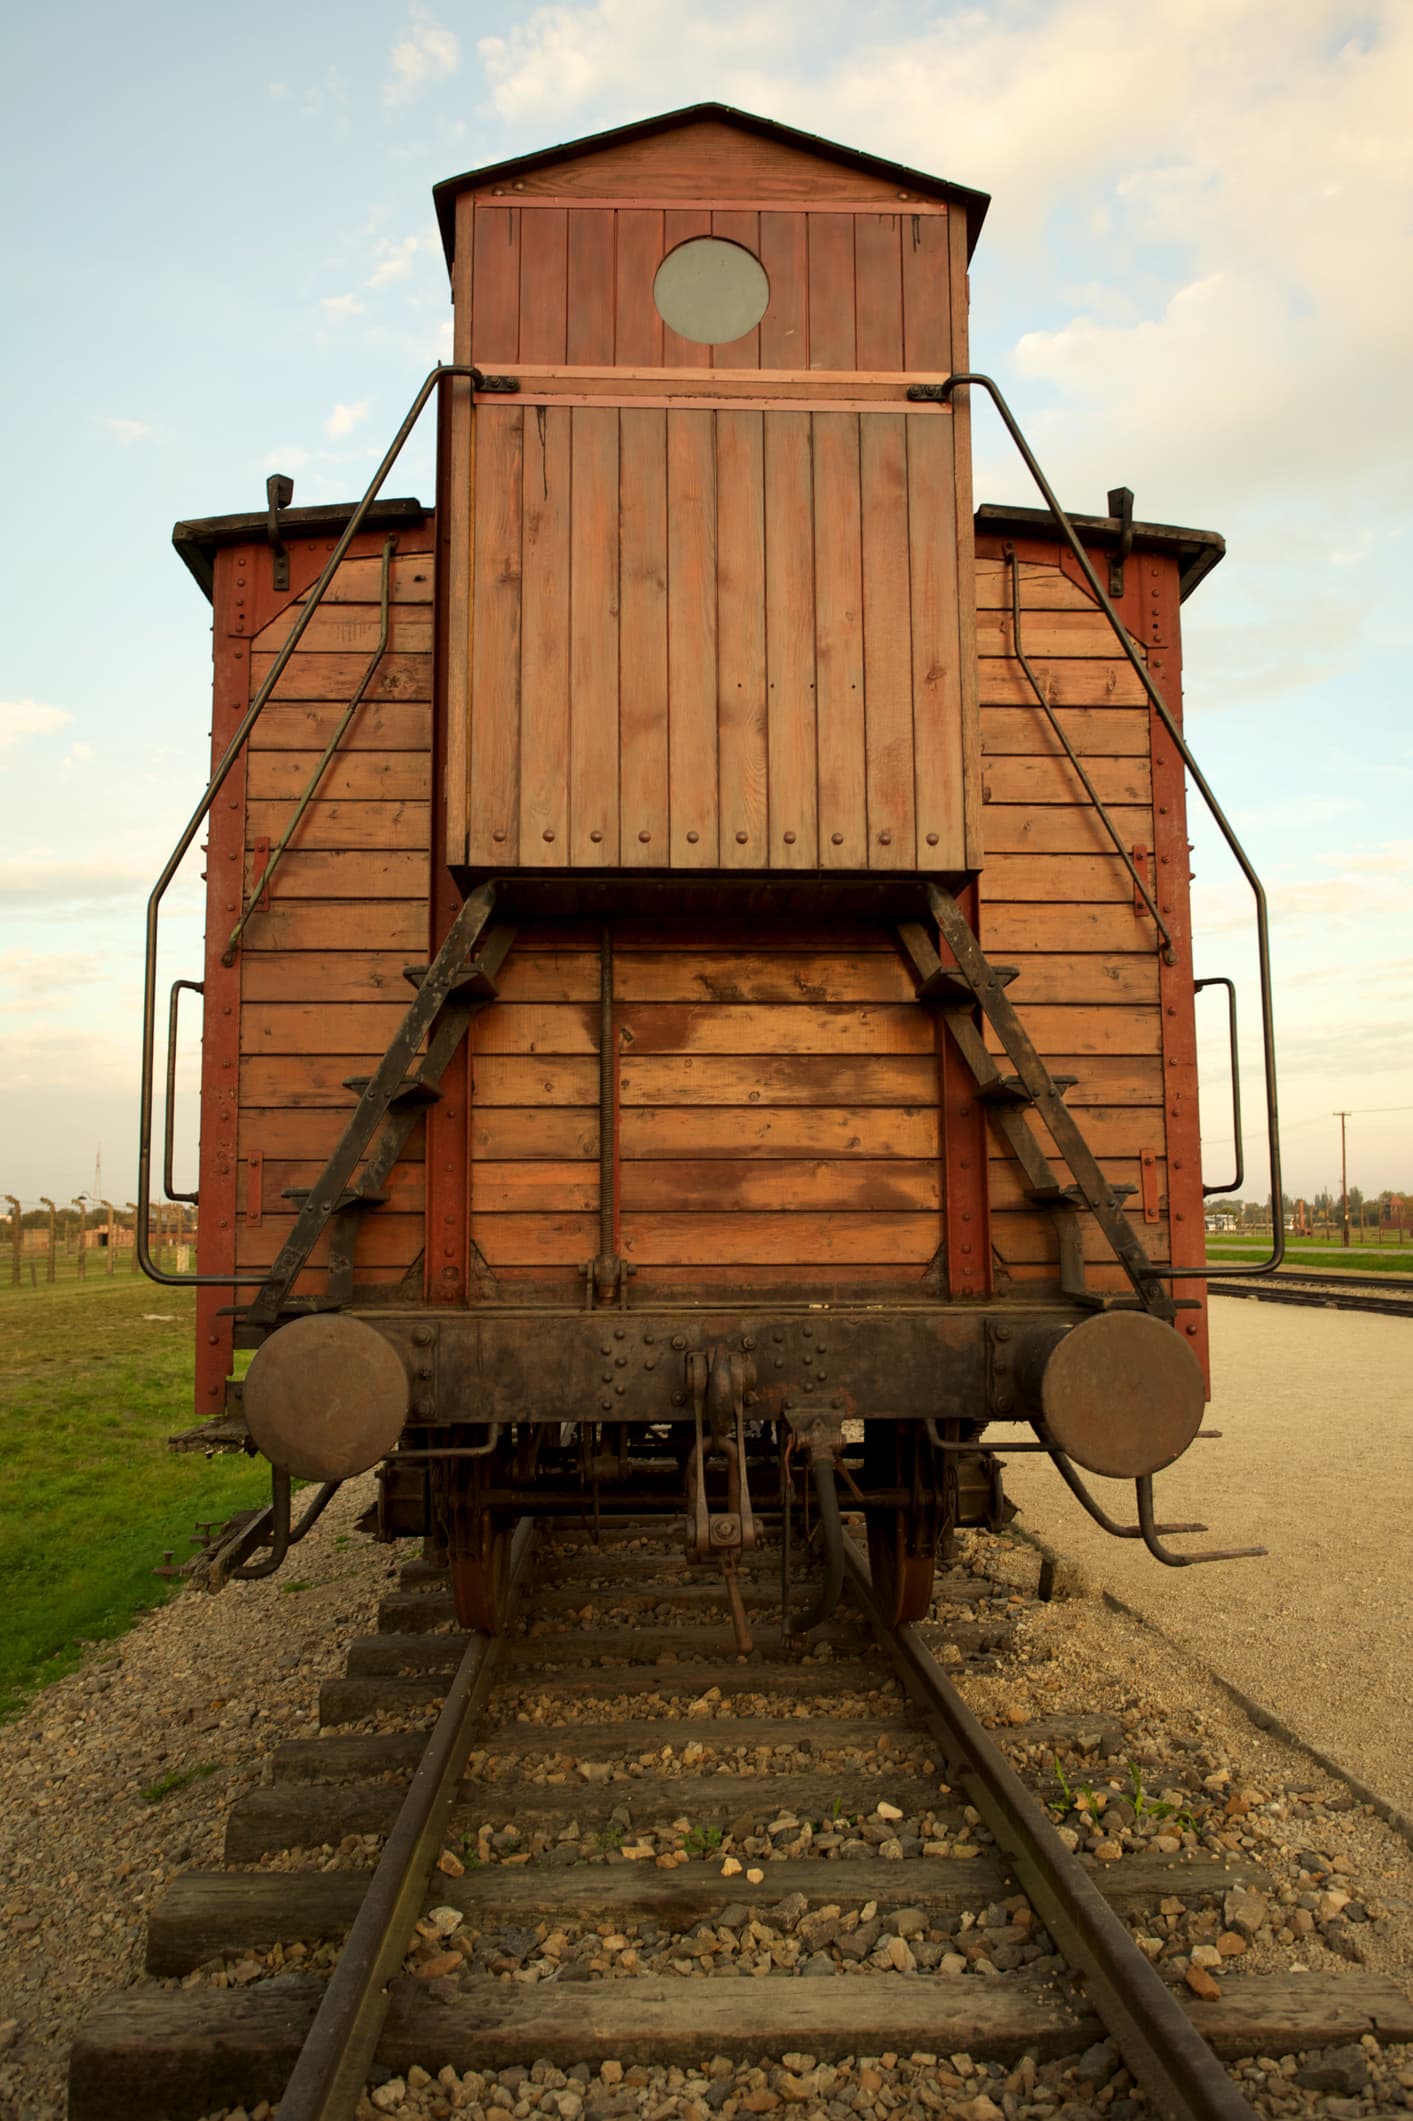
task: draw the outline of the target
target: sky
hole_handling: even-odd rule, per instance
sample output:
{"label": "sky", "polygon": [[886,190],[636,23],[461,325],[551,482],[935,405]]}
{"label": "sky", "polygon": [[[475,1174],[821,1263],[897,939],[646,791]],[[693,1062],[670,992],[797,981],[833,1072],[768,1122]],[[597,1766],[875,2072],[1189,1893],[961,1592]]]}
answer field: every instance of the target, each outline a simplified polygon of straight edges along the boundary
{"label": "sky", "polygon": [[[143,901],[205,783],[210,610],[169,545],[175,520],[261,507],[270,470],[293,474],[298,504],[357,495],[429,367],[450,353],[449,300],[430,187],[447,175],[692,102],[716,98],[993,194],[972,280],[972,364],[996,376],[1068,507],[1103,514],[1110,486],[1132,486],[1139,517],[1220,530],[1229,554],[1184,609],[1188,736],[1270,891],[1287,1192],[1339,1189],[1339,1108],[1348,1110],[1350,1184],[1413,1190],[1413,751],[1408,715],[1409,489],[1413,457],[1413,10],[1396,0],[1154,0],[1120,18],[1098,0],[979,0],[953,7],[847,0],[597,0],[546,6],[247,0],[241,10],[51,3],[11,17],[5,40],[4,553],[0,670],[0,1187],[24,1198],[134,1195]],[[1211,831],[1195,828],[1197,974],[1251,975],[1250,898]],[[193,856],[168,901],[162,980],[200,973],[199,863]],[[977,408],[977,499],[1028,504],[1035,498],[993,415]],[[1243,1029],[1248,1198],[1265,1192],[1255,997],[1248,985]],[[1230,1175],[1232,1125],[1218,1039],[1207,1040],[1207,1176]],[[389,489],[433,497],[430,424]],[[194,1035],[182,1060],[181,1159],[193,1184]]]}

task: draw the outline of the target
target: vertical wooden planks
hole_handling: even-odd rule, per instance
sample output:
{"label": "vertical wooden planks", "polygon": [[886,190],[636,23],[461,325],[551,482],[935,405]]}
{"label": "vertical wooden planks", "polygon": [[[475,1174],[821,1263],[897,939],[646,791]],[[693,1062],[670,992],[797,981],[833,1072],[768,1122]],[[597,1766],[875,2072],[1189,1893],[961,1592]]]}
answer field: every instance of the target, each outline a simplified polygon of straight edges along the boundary
{"label": "vertical wooden planks", "polygon": [[825,212],[808,215],[808,277],[810,348],[810,368],[856,369],[854,226],[853,215]]}
{"label": "vertical wooden planks", "polygon": [[519,360],[530,363],[559,364],[566,360],[567,276],[567,215],[564,209],[542,209],[521,215]]}
{"label": "vertical wooden planks", "polygon": [[780,411],[766,419],[764,436],[767,686],[770,861],[775,868],[815,868],[819,854],[811,419],[809,413]]}
{"label": "vertical wooden planks", "polygon": [[[969,593],[960,599],[958,656],[960,681],[958,744],[963,777],[964,864],[979,869],[984,857],[980,763],[979,703],[975,596]],[[974,577],[974,523],[969,392],[963,391],[953,403],[952,443],[956,554],[954,576],[970,587]],[[968,283],[965,215],[959,212],[948,214],[950,265],[950,368],[960,373],[968,367]]]}
{"label": "vertical wooden planks", "polygon": [[472,717],[469,766],[471,802],[468,860],[488,865],[519,860],[518,804],[521,620],[523,415],[518,409],[477,407],[474,479],[476,542],[473,563]]}
{"label": "vertical wooden planks", "polygon": [[618,628],[619,561],[618,410],[579,407],[571,412],[571,475],[574,500],[570,544],[570,736],[569,779],[570,831],[568,858],[577,867],[616,866],[619,853],[618,778],[619,708]]}
{"label": "vertical wooden planks", "polygon": [[716,867],[718,854],[716,523],[714,413],[683,409],[667,413],[669,696],[670,848],[673,867]]}
{"label": "vertical wooden planks", "polygon": [[763,415],[759,410],[717,413],[718,768],[720,779],[720,857],[723,868],[763,868],[768,857],[768,789],[766,723],[766,675]]}
{"label": "vertical wooden planks", "polygon": [[570,754],[569,612],[570,582],[570,413],[567,409],[538,407],[523,414],[523,552],[519,807],[519,857],[528,866],[561,864],[568,841],[568,761]]}
{"label": "vertical wooden planks", "polygon": [[770,284],[770,300],[760,326],[760,360],[763,368],[803,369],[809,366],[808,244],[806,215],[802,212],[763,212],[760,217],[760,258]]}
{"label": "vertical wooden planks", "polygon": [[611,209],[578,209],[567,213],[567,275],[566,360],[571,365],[611,364],[615,358],[615,216]]}
{"label": "vertical wooden planks", "polygon": [[656,209],[628,209],[617,213],[616,284],[616,363],[628,366],[663,366],[663,325],[653,299],[653,281],[663,254],[663,213]]}
{"label": "vertical wooden planks", "polygon": [[475,241],[472,278],[471,359],[484,368],[519,360],[520,251],[522,214],[519,209],[477,205],[475,216]]}
{"label": "vertical wooden planks", "polygon": [[966,867],[962,780],[958,589],[951,422],[946,414],[931,419],[926,412],[906,415],[912,637],[914,750],[918,860],[925,869],[946,870]]}
{"label": "vertical wooden planks", "polygon": [[855,868],[867,866],[860,521],[859,414],[833,412],[813,415],[813,472],[818,773],[819,779],[819,865],[824,868]]}
{"label": "vertical wooden planks", "polygon": [[965,217],[951,214],[905,216],[901,225],[901,265],[903,328],[902,365],[910,372],[948,374],[954,366],[951,327],[951,275],[950,234],[954,224],[959,227],[965,247]]}
{"label": "vertical wooden planks", "polygon": [[[662,258],[684,242],[709,234],[711,230],[711,214],[706,208],[668,209],[663,218]],[[663,365],[668,367],[711,368],[714,351],[710,346],[686,339],[664,323],[661,327]]]}
{"label": "vertical wooden planks", "polygon": [[668,859],[668,575],[666,411],[625,409],[620,415],[620,701],[619,705],[620,783],[620,858],[625,866],[664,866]]}
{"label": "vertical wooden planks", "polygon": [[860,213],[854,220],[855,255],[856,359],[860,370],[897,372],[903,368],[903,315],[901,245],[902,218],[895,214]]}
{"label": "vertical wooden planks", "polygon": [[871,868],[912,868],[916,857],[914,778],[913,684],[911,632],[906,417],[872,414],[860,420],[861,517],[868,858]]}
{"label": "vertical wooden planks", "polygon": [[[759,255],[760,215],[756,212],[713,212],[711,219],[711,233],[720,239],[736,243],[754,255]],[[761,366],[760,343],[760,327],[756,327],[738,339],[718,344],[711,349],[712,366],[725,369],[751,369]]]}
{"label": "vertical wooden planks", "polygon": [[[473,474],[474,416],[470,381],[458,380],[444,386],[439,418],[438,556],[440,648],[439,665],[446,860],[457,864],[467,858],[471,697],[472,559],[474,548]],[[472,263],[474,252],[474,214],[469,200],[458,207],[453,277],[453,363],[463,366],[470,362]]]}

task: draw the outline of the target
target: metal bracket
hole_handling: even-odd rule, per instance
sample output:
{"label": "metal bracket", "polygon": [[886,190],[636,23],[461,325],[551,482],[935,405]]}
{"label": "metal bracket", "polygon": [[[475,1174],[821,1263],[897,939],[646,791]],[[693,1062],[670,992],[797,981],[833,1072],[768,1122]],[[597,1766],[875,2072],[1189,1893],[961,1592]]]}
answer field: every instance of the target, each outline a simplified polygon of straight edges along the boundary
{"label": "metal bracket", "polygon": [[951,383],[942,384],[913,384],[907,387],[906,397],[909,402],[948,404],[951,394]]}
{"label": "metal bracket", "polygon": [[1126,487],[1108,490],[1107,503],[1110,517],[1119,524],[1119,543],[1110,558],[1109,581],[1109,594],[1112,600],[1124,595],[1125,562],[1132,550],[1134,494]]}
{"label": "metal bracket", "polygon": [[471,373],[472,388],[479,392],[490,394],[517,394],[520,390],[520,382],[517,377],[506,374],[485,374],[473,366]]}
{"label": "metal bracket", "polygon": [[267,542],[272,552],[272,585],[275,591],[288,592],[290,584],[289,554],[281,535],[279,520],[280,511],[291,504],[294,491],[294,481],[288,475],[273,473],[266,480],[267,508]]}

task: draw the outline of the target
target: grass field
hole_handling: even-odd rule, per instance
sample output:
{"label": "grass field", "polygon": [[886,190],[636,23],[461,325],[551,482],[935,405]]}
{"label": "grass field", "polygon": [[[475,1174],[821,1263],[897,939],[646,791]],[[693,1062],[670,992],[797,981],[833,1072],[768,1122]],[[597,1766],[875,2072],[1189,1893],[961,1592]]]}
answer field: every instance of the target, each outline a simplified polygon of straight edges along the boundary
{"label": "grass field", "polygon": [[0,1289],[0,1604],[0,1717],[12,1712],[39,1684],[72,1668],[84,1643],[121,1633],[136,1613],[172,1595],[168,1583],[152,1574],[167,1548],[184,1560],[197,1521],[219,1519],[268,1495],[268,1469],[245,1457],[169,1453],[167,1435],[192,1424],[193,1295],[156,1287],[121,1267],[115,1276]]}
{"label": "grass field", "polygon": [[[1318,1272],[1342,1268],[1362,1274],[1385,1272],[1399,1274],[1413,1273],[1413,1246],[1361,1244],[1345,1248],[1337,1242],[1286,1239],[1286,1267],[1292,1269],[1302,1265]],[[1206,1255],[1209,1261],[1259,1260],[1270,1255],[1270,1238],[1239,1238],[1235,1234],[1208,1237]]]}

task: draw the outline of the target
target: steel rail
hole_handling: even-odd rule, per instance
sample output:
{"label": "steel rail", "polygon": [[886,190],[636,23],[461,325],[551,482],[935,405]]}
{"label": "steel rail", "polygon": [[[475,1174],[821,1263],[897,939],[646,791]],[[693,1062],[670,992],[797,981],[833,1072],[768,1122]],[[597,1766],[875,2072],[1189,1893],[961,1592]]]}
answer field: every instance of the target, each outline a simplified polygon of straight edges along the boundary
{"label": "steel rail", "polygon": [[[278,2106],[281,2121],[349,2121],[354,2114],[392,2002],[392,1986],[408,1945],[472,1743],[478,1719],[495,1676],[505,1637],[476,1634],[471,1637],[314,2019]],[[513,1620],[535,1534],[534,1520],[523,1517],[513,1537],[509,1569],[507,1620]]]}
{"label": "steel rail", "polygon": [[[962,386],[987,392],[1127,659],[1252,892],[1255,908],[1270,1185],[1272,1197],[1279,1207],[1282,1195],[1268,907],[1264,887],[1253,865],[1097,575],[1084,546],[1027,441],[1002,392],[992,378],[979,372],[958,372],[940,384],[912,385],[906,394],[911,401],[950,404],[953,393]],[[1285,1256],[1284,1232],[1278,1213],[1274,1218],[1271,1257],[1247,1269],[1248,1275],[1275,1272]],[[1225,1268],[1165,1266],[1153,1268],[1161,1278],[1215,1280],[1227,1274]]]}
{"label": "steel rail", "polygon": [[1017,1881],[1072,1969],[1082,1976],[1089,1999],[1120,2047],[1125,2064],[1167,2121],[1253,2121],[1254,2111],[1103,1897],[1091,1876],[1060,1840],[1043,1811],[977,1721],[912,1624],[888,1628],[874,1600],[869,1562],[855,1540],[845,1539],[846,1566],[865,1613],[946,1757],[949,1771],[983,1819]]}

